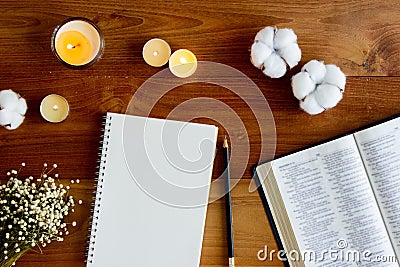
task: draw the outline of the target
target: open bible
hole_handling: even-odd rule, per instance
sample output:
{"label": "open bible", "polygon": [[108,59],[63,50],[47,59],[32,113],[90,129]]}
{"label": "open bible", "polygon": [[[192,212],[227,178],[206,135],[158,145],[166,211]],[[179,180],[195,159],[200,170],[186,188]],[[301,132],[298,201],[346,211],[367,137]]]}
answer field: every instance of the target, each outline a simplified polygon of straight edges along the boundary
{"label": "open bible", "polygon": [[[278,242],[286,254],[286,265],[297,266],[399,266],[400,252],[400,117],[396,117],[371,127],[257,166],[255,170],[255,178],[259,186],[259,191]],[[268,259],[272,259],[274,255],[266,255]]]}

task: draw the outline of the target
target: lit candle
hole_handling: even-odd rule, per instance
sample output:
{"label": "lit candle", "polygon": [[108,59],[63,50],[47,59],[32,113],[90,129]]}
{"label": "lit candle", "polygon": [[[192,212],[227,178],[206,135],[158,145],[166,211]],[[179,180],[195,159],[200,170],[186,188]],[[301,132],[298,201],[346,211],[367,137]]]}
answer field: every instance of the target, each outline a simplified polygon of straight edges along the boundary
{"label": "lit candle", "polygon": [[190,76],[191,75],[196,71],[197,65],[197,60],[195,55],[190,51],[186,49],[179,49],[172,54],[169,60],[169,68],[172,73],[176,76],[181,78],[185,78]]}
{"label": "lit candle", "polygon": [[65,65],[74,68],[82,68],[87,67],[95,63],[100,57],[103,51],[104,45],[104,39],[98,27],[91,21],[85,18],[71,18],[56,27],[53,33],[51,44],[52,50],[56,57]]}
{"label": "lit candle", "polygon": [[55,123],[60,122],[66,119],[69,113],[69,105],[66,99],[63,97],[59,95],[55,94],[50,94],[43,99],[40,106],[40,112],[43,118],[47,121]]}
{"label": "lit candle", "polygon": [[171,50],[169,44],[165,41],[161,39],[157,38],[155,38],[146,42],[146,43],[143,48],[142,54],[145,61],[145,62],[151,66],[155,67],[159,67],[165,65],[168,61],[171,54]]}

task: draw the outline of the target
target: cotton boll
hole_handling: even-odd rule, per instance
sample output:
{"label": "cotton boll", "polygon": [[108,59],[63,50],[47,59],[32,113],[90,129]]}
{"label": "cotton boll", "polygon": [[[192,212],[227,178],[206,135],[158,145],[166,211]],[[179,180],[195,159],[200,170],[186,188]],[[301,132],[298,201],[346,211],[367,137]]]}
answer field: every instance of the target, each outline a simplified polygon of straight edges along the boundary
{"label": "cotton boll", "polygon": [[320,106],[316,100],[315,95],[312,93],[311,93],[303,100],[305,101],[300,101],[300,108],[304,110],[306,112],[311,115],[315,115],[323,112],[324,110],[324,108]]}
{"label": "cotton boll", "polygon": [[292,77],[292,88],[294,96],[298,99],[301,100],[313,91],[315,90],[315,84],[311,78],[310,77],[308,73],[304,72],[300,72],[298,73]]}
{"label": "cotton boll", "polygon": [[13,111],[12,116],[13,114],[12,119],[10,123],[10,125],[6,125],[5,128],[9,130],[14,130],[20,126],[24,120],[25,117],[21,115],[16,112],[14,112]]}
{"label": "cotton boll", "polygon": [[23,98],[19,98],[18,100],[18,104],[16,109],[15,111],[22,115],[25,115],[27,110],[27,104],[25,99]]}
{"label": "cotton boll", "polygon": [[[346,77],[342,71],[335,65],[325,65],[322,61],[312,60],[304,65],[301,72],[292,77],[292,87],[294,96],[298,99],[304,98],[300,103],[300,107],[306,112],[314,115],[323,112],[323,110],[335,107],[343,97],[343,92],[346,80]],[[313,84],[313,90],[311,88]]]}
{"label": "cotton boll", "polygon": [[9,89],[10,90],[4,90],[0,91],[0,107],[1,107],[10,111],[11,111],[15,110],[18,104],[18,96],[16,93]]}
{"label": "cotton boll", "polygon": [[301,58],[301,51],[297,43],[297,37],[292,29],[279,29],[268,26],[259,31],[255,36],[255,40],[251,48],[251,52],[250,59],[253,65],[258,68],[263,70],[264,74],[272,78],[279,78],[285,75],[286,71],[288,70],[287,65],[290,69],[297,65]]}
{"label": "cotton boll", "polygon": [[326,83],[337,86],[338,87],[343,90],[344,90],[346,82],[346,77],[344,73],[340,70],[340,68],[335,65],[329,64],[330,65],[326,65],[326,74],[324,78],[324,83]]}
{"label": "cotton boll", "polygon": [[301,58],[301,51],[297,43],[291,43],[286,46],[278,51],[278,54],[285,60],[288,65],[290,69],[297,65]]}
{"label": "cotton boll", "polygon": [[276,53],[272,53],[266,60],[264,63],[264,68],[263,73],[268,76],[272,78],[279,78],[283,76],[286,72],[286,64],[284,60],[277,54]]}
{"label": "cotton boll", "polygon": [[279,50],[284,48],[290,44],[292,43],[296,43],[297,41],[297,36],[292,29],[284,28],[286,29],[278,29],[275,34],[275,36],[273,41],[273,45],[274,49]]}
{"label": "cotton boll", "polygon": [[323,83],[322,82],[326,74],[326,68],[323,62],[321,61],[315,60],[311,60],[302,67],[302,71],[305,71],[309,73],[312,80],[317,84]]}
{"label": "cotton boll", "polygon": [[13,112],[8,111],[4,109],[3,109],[1,110],[0,111],[0,125],[3,126],[10,124],[13,118]]}
{"label": "cotton boll", "polygon": [[328,84],[322,84],[317,86],[315,94],[315,97],[318,103],[325,108],[331,108],[337,105],[337,103],[341,100],[343,96],[338,87]]}
{"label": "cotton boll", "polygon": [[255,37],[255,41],[259,41],[263,43],[272,49],[273,47],[274,38],[275,32],[275,28],[270,26],[267,26],[258,32]]}
{"label": "cotton boll", "polygon": [[261,42],[254,42],[251,48],[251,61],[254,66],[261,69],[264,62],[267,58],[271,55],[272,51],[268,46]]}

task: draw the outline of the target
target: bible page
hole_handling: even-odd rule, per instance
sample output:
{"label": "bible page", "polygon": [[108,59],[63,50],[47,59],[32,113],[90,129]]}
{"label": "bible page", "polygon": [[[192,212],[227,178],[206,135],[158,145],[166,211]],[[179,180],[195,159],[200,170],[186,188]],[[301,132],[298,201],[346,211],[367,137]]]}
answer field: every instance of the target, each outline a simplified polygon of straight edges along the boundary
{"label": "bible page", "polygon": [[355,137],[373,188],[391,239],[397,255],[398,260],[400,256],[400,117],[356,133]]}
{"label": "bible page", "polygon": [[[321,145],[307,149],[273,161],[272,168],[299,247],[306,266],[397,266],[396,263],[379,262],[381,256],[393,256],[394,252],[366,173],[353,136],[349,135]],[[287,254],[290,258],[293,252],[287,250]]]}

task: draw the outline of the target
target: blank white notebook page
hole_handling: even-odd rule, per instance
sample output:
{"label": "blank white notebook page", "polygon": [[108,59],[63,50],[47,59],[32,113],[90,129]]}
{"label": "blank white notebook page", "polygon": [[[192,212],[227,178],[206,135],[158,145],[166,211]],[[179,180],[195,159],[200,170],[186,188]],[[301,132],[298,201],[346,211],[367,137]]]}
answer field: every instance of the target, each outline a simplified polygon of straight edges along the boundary
{"label": "blank white notebook page", "polygon": [[210,125],[156,119],[108,113],[105,129],[105,134],[96,199],[94,216],[89,249],[88,266],[122,266],[157,267],[161,266],[182,267],[199,266],[207,207],[217,135],[217,127]]}

